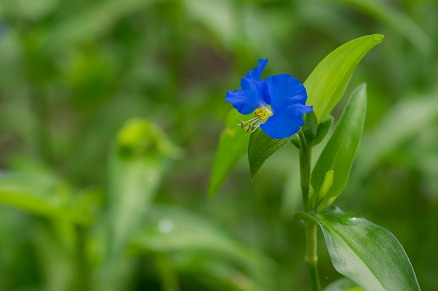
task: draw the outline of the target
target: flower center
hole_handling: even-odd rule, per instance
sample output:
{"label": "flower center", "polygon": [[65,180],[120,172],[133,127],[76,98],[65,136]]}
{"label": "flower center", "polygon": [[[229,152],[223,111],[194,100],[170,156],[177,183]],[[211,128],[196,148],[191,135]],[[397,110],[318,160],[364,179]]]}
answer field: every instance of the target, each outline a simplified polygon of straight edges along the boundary
{"label": "flower center", "polygon": [[265,107],[261,107],[261,108],[256,109],[254,113],[256,117],[261,119],[264,120],[265,120],[271,116],[272,116],[272,111]]}
{"label": "flower center", "polygon": [[246,132],[254,132],[261,124],[265,123],[268,118],[273,115],[272,110],[271,112],[270,106],[266,107],[262,107],[258,108],[254,111],[255,117],[250,119],[246,121],[242,121],[241,120],[240,125],[245,131]]}

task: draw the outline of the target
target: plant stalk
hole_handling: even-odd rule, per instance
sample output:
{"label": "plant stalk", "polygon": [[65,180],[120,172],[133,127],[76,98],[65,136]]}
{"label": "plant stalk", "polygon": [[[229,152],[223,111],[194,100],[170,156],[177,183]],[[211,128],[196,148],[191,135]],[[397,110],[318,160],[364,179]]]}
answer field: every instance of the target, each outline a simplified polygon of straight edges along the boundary
{"label": "plant stalk", "polygon": [[310,278],[311,286],[312,291],[320,291],[321,287],[318,270],[317,263],[318,259],[317,252],[317,226],[316,222],[309,220],[305,222],[306,243],[306,247],[305,260],[307,265]]}
{"label": "plant stalk", "polygon": [[[306,249],[305,258],[304,258],[308,268],[312,291],[320,291],[321,287],[317,264],[318,259],[317,252],[317,224],[313,221],[307,220],[305,223]],[[301,186],[304,210],[307,212],[313,210],[312,199],[309,200],[310,179],[311,165],[312,144],[307,142],[304,134],[301,130],[299,133],[301,141],[300,158],[300,166]]]}

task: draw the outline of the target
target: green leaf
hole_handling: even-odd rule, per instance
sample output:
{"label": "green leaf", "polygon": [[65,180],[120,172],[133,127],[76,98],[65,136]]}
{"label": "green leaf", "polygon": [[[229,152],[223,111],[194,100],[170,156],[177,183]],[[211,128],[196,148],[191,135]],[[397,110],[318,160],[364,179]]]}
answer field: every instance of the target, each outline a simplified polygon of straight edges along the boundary
{"label": "green leaf", "polygon": [[211,174],[208,193],[211,198],[219,189],[235,165],[244,154],[246,151],[250,135],[247,133],[238,125],[245,117],[233,109],[232,109],[227,116],[226,121],[226,128],[222,131]]}
{"label": "green leaf", "polygon": [[381,290],[420,290],[414,271],[408,257],[403,248],[391,232],[361,217],[351,214],[346,214],[338,209],[334,209],[323,214],[313,215],[314,219],[318,222],[322,230],[333,265],[338,272],[354,281],[359,285],[366,290],[378,291]]}
{"label": "green leaf", "polygon": [[294,135],[288,138],[280,139],[274,139],[265,134],[260,128],[251,134],[248,146],[248,158],[250,166],[251,177],[253,178],[266,160],[268,158],[275,152],[283,146],[294,138]]}
{"label": "green leaf", "polygon": [[341,46],[331,53],[321,61],[304,83],[308,96],[307,105],[312,105],[318,122],[324,119],[332,110],[339,101],[343,95],[354,71],[357,65],[371,48],[383,41],[383,35],[377,34],[373,34],[355,39]]}
{"label": "green leaf", "polygon": [[80,224],[88,224],[91,218],[86,214],[75,211],[70,203],[71,198],[69,186],[64,182],[52,176],[29,174],[5,173],[0,175],[0,204],[10,206],[32,214],[57,219],[61,219]]}
{"label": "green leaf", "polygon": [[313,144],[314,146],[319,144],[324,138],[327,134],[332,124],[334,119],[332,115],[327,115],[324,119],[318,126],[315,138],[313,142]]}
{"label": "green leaf", "polygon": [[123,249],[126,242],[142,221],[151,204],[165,170],[170,157],[178,156],[179,152],[170,142],[165,134],[153,124],[146,120],[142,119],[130,119],[123,127],[118,134],[111,158],[110,177],[109,214],[109,230],[110,234],[109,247],[110,256],[119,254]]}
{"label": "green leaf", "polygon": [[[366,92],[366,85],[362,84],[354,90],[340,120],[328,142],[317,161],[311,176],[311,182],[317,201],[317,205],[320,210],[330,205],[345,188],[347,184],[351,168],[359,141],[363,130],[366,112],[366,103],[367,99]],[[330,171],[333,171],[331,187],[327,188],[322,192],[324,181]]]}

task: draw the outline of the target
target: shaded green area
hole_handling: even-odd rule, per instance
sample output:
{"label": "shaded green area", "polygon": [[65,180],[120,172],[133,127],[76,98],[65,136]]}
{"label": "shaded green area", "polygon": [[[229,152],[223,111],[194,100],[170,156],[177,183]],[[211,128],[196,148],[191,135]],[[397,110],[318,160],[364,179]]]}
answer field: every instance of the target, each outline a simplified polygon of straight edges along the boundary
{"label": "shaded green area", "polygon": [[[385,40],[365,57],[356,71],[347,90],[347,96],[359,83],[366,82],[368,101],[365,128],[346,190],[334,203],[351,212],[360,213],[369,220],[390,230],[404,247],[412,263],[422,290],[438,290],[435,276],[438,269],[438,129],[438,49],[438,3],[434,1],[351,1],[286,1],[144,0],[70,1],[52,0],[16,1],[0,0],[0,286],[0,290],[307,290],[309,285],[304,259],[304,230],[292,217],[300,207],[297,150],[291,145],[286,145],[264,164],[252,183],[247,160],[242,160],[214,198],[208,199],[209,172],[230,105],[224,102],[225,90],[238,88],[241,76],[256,65],[259,57],[269,57],[266,75],[288,73],[304,81],[320,60],[337,47],[354,38],[375,33],[385,34]],[[320,234],[319,251],[322,285],[326,286],[340,277],[332,267]],[[336,123],[346,102],[345,98],[333,112]]]}

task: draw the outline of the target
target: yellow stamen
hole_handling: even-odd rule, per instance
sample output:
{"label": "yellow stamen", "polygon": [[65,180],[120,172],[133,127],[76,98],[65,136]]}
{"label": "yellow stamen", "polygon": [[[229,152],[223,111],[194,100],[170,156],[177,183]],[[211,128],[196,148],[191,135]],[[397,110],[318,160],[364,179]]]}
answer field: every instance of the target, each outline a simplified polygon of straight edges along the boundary
{"label": "yellow stamen", "polygon": [[271,116],[273,115],[269,107],[261,107],[261,108],[257,108],[254,112],[255,116],[249,120],[245,121],[241,121],[239,125],[246,131],[244,132],[253,132]]}
{"label": "yellow stamen", "polygon": [[259,119],[265,120],[271,116],[272,116],[272,112],[267,108],[266,107],[263,107],[256,109],[254,113],[256,117],[261,118]]}

